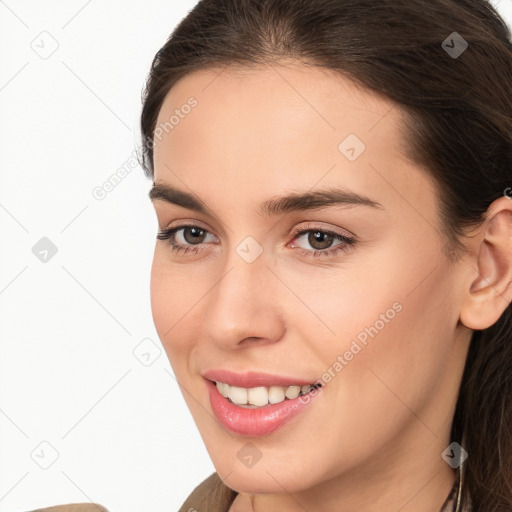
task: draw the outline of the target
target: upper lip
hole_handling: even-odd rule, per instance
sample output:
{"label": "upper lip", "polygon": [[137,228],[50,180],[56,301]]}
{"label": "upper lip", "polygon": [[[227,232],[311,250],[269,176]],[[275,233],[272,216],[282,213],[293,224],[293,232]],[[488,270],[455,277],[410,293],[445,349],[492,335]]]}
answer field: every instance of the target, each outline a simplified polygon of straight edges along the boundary
{"label": "upper lip", "polygon": [[319,380],[313,381],[309,381],[306,379],[300,379],[296,377],[290,377],[265,373],[257,372],[236,373],[229,370],[219,369],[214,369],[203,372],[203,377],[214,382],[219,382],[226,383],[232,386],[242,387],[247,388],[263,386],[282,386],[284,387],[296,385],[308,385],[319,384]]}

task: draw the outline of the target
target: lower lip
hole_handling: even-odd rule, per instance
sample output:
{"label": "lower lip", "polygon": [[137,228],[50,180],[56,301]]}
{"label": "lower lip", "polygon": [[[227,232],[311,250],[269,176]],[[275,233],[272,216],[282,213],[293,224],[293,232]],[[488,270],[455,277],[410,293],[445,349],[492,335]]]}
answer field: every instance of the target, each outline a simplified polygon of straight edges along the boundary
{"label": "lower lip", "polygon": [[223,427],[234,433],[246,436],[263,436],[271,433],[285,424],[305,409],[323,388],[321,388],[302,396],[292,399],[286,399],[282,402],[275,404],[270,404],[256,409],[240,407],[232,403],[219,392],[214,382],[207,381],[207,384],[211,406],[216,417]]}

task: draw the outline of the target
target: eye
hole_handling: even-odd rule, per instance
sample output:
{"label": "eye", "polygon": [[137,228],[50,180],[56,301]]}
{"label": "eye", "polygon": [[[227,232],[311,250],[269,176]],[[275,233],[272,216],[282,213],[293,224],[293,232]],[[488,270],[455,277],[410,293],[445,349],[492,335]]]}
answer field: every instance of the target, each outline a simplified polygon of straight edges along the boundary
{"label": "eye", "polygon": [[[356,243],[356,239],[343,234],[317,227],[312,229],[308,224],[307,229],[297,229],[292,232],[293,240],[297,240],[303,238],[305,243],[309,244],[313,249],[309,250],[299,246],[298,251],[301,255],[309,257],[329,256],[333,256],[341,251],[346,251],[353,247]],[[197,225],[190,224],[167,228],[160,229],[156,239],[167,241],[172,251],[187,253],[197,253],[205,249],[203,244],[207,242],[208,236],[211,236],[215,242],[217,238],[207,230]],[[333,246],[333,242],[339,242]]]}
{"label": "eye", "polygon": [[[313,250],[307,250],[299,246],[298,249],[301,255],[314,257],[325,256],[332,256],[341,251],[346,251],[356,245],[356,239],[336,232],[319,228],[309,228],[307,229],[298,230],[294,232],[294,240],[303,239],[304,242],[313,248]],[[331,245],[337,241],[336,245]]]}
{"label": "eye", "polygon": [[[191,252],[196,253],[202,249],[199,246],[206,240],[208,234],[217,239],[213,235],[203,228],[195,225],[184,225],[171,228],[166,228],[159,230],[157,237],[160,240],[167,240],[172,250],[178,252],[183,251],[184,253]],[[198,247],[194,247],[196,244]]]}

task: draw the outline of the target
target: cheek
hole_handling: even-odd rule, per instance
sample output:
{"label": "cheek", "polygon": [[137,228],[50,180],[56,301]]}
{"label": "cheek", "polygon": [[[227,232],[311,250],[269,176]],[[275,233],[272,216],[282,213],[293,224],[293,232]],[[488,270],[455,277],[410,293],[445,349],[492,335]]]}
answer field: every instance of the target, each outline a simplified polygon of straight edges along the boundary
{"label": "cheek", "polygon": [[168,264],[163,253],[165,249],[156,247],[151,270],[150,288],[151,306],[154,324],[161,341],[170,359],[177,354],[186,346],[191,344],[185,342],[189,339],[183,335],[183,330],[193,325],[197,325],[193,318],[195,312],[194,307],[203,292],[197,287],[201,284],[196,280],[187,277],[187,271],[184,266]]}
{"label": "cheek", "polygon": [[[384,312],[384,308],[378,310],[372,309],[373,317],[355,336],[351,336],[361,348],[344,369],[343,397],[350,403],[350,397],[363,396],[366,403],[356,404],[357,411],[353,411],[356,416],[365,417],[370,422],[381,414],[385,417],[393,417],[398,424],[411,418],[410,410],[420,411],[430,398],[436,394],[436,387],[447,371],[448,357],[451,346],[450,342],[455,327],[450,308],[449,289],[441,286],[443,275],[433,275],[412,293],[404,296],[391,293],[382,304],[390,303],[397,298],[402,309],[386,322],[378,321],[380,313]],[[367,344],[358,343],[358,335],[363,334]]]}
{"label": "cheek", "polygon": [[[407,404],[421,406],[445,371],[457,318],[449,272],[434,249],[428,254],[417,254],[413,247],[392,248],[387,251],[381,251],[378,260],[359,262],[366,272],[345,272],[319,280],[331,283],[327,287],[318,285],[318,280],[302,278],[309,285],[301,289],[319,317],[334,333],[330,333],[319,322],[315,322],[316,333],[310,322],[299,320],[300,330],[306,339],[319,341],[318,331],[326,334],[322,337],[323,343],[316,343],[316,352],[322,361],[323,382],[338,382],[332,386],[343,407],[360,407],[354,414],[363,416],[379,410],[386,414],[386,408],[402,408],[405,415],[410,414],[392,392]],[[363,395],[366,399],[357,405],[352,399]]]}

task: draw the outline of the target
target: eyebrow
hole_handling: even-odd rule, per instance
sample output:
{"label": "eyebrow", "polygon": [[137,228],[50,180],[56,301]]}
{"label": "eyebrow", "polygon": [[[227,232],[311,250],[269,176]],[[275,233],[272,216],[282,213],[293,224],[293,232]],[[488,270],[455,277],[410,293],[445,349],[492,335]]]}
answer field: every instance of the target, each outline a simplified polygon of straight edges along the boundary
{"label": "eyebrow", "polygon": [[[305,211],[335,205],[358,206],[367,206],[378,209],[385,209],[381,204],[363,195],[336,187],[326,189],[301,193],[294,193],[284,196],[271,198],[260,205],[259,213],[264,216],[278,215],[296,211]],[[160,200],[207,215],[214,215],[205,204],[193,195],[164,183],[154,183],[149,193],[150,201]]]}

